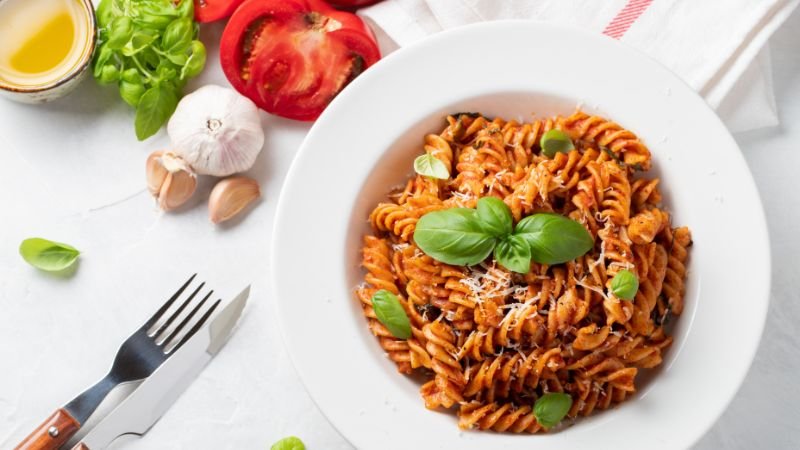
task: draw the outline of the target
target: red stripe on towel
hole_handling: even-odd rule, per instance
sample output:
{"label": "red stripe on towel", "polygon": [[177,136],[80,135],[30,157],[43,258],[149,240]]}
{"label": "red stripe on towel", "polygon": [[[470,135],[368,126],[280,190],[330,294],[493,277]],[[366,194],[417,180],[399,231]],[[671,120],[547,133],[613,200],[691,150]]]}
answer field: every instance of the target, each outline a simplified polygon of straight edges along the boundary
{"label": "red stripe on towel", "polygon": [[629,0],[626,4],[604,29],[603,34],[615,39],[620,39],[627,31],[631,26],[644,12],[651,4],[653,0]]}

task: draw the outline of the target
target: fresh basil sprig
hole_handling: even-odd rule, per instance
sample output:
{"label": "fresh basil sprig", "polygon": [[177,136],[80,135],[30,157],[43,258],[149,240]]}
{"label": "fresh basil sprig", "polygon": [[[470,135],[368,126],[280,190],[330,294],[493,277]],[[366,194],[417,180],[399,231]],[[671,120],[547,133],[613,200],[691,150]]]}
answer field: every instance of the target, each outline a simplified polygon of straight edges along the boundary
{"label": "fresh basil sprig", "polygon": [[93,66],[94,77],[102,84],[117,83],[123,101],[136,108],[135,130],[138,139],[143,140],[156,133],[174,112],[186,81],[199,73],[205,65],[206,55],[205,47],[198,39],[198,26],[193,17],[193,0],[102,0],[97,9],[99,35]]}
{"label": "fresh basil sprig", "polygon": [[305,450],[306,448],[303,442],[298,438],[294,436],[290,436],[279,440],[273,444],[270,448],[270,450]]}
{"label": "fresh basil sprig", "polygon": [[618,272],[613,278],[610,285],[610,289],[615,296],[621,299],[628,300],[632,300],[638,291],[639,283],[637,276],[629,270],[625,269]]}
{"label": "fresh basil sprig", "polygon": [[446,179],[450,176],[449,171],[445,163],[434,156],[427,153],[422,155],[421,155],[414,160],[414,168],[415,172],[421,175],[437,179]]}
{"label": "fresh basil sprig", "polygon": [[52,272],[60,271],[68,268],[74,263],[80,254],[77,249],[67,244],[52,241],[40,238],[30,238],[24,240],[20,245],[19,250],[20,254],[26,262],[39,269]]}
{"label": "fresh basil sprig", "polygon": [[423,252],[439,261],[456,265],[472,265],[480,263],[494,251],[494,258],[507,269],[520,273],[528,273],[531,261],[547,264],[558,264],[577,258],[591,249],[594,244],[593,238],[582,225],[568,218],[555,214],[535,214],[524,219],[514,228],[510,209],[501,199],[485,197],[478,200],[477,209],[455,208],[427,213],[418,221],[414,235],[415,243]]}
{"label": "fresh basil sprig", "polygon": [[539,424],[546,428],[550,428],[556,425],[565,417],[572,405],[573,400],[569,394],[563,393],[548,393],[537,399],[534,405],[534,414]]}
{"label": "fresh basil sprig", "polygon": [[378,320],[391,332],[394,337],[401,339],[408,339],[411,335],[411,328],[409,319],[397,296],[390,292],[382,289],[374,293],[371,299],[373,308]]}

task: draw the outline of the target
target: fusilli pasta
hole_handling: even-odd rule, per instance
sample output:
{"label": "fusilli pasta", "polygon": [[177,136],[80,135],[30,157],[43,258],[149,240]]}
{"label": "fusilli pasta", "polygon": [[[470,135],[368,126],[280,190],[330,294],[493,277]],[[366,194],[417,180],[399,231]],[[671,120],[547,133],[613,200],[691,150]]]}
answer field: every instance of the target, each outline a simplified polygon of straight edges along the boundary
{"label": "fusilli pasta", "polygon": [[[457,408],[459,427],[483,430],[536,433],[546,429],[538,423],[532,407],[536,399],[549,392],[566,392],[574,400],[567,416],[574,418],[616,405],[635,391],[638,371],[658,366],[672,341],[664,329],[667,319],[682,312],[691,234],[687,227],[673,228],[670,215],[662,209],[657,180],[641,176],[651,165],[650,151],[633,133],[608,120],[578,111],[574,115],[521,123],[469,113],[449,116],[443,132],[425,136],[421,150],[443,162],[451,174],[446,181],[416,175],[375,208],[369,218],[374,233],[364,237],[363,255],[364,283],[356,289],[370,328],[401,373],[420,373],[428,379],[420,389],[426,408],[435,409]],[[444,264],[423,253],[412,240],[417,221],[428,212],[455,207],[474,208],[479,197],[500,197],[509,208],[515,222],[537,212],[559,213],[581,223],[594,239],[594,247],[586,254],[566,263],[549,266],[533,262],[527,274],[509,272],[490,258],[477,266],[465,267]],[[397,339],[377,320],[370,298],[380,288],[396,294],[409,317],[412,333],[408,340]],[[574,142],[574,150],[546,157],[539,146],[542,135],[553,128],[568,134]],[[640,285],[632,300],[617,298],[609,287],[613,276],[623,269],[635,273]]]}

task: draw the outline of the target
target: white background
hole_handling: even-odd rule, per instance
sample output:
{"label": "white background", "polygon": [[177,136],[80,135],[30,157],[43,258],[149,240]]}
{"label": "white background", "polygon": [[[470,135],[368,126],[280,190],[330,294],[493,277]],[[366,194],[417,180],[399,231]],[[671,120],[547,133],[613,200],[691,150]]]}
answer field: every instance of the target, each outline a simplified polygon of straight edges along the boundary
{"label": "white background", "polygon": [[[50,104],[31,106],[0,100],[0,332],[0,448],[11,448],[44,418],[105,373],[119,344],[191,273],[196,271],[225,298],[233,295],[249,282],[254,286],[245,318],[229,343],[172,408],[143,439],[124,438],[115,448],[201,449],[262,449],[290,433],[302,437],[310,449],[350,449],[310,400],[291,367],[275,323],[269,279],[270,241],[274,210],[285,173],[309,125],[262,114],[268,141],[250,174],[260,182],[264,196],[261,202],[244,217],[217,228],[208,222],[205,202],[213,180],[204,178],[192,201],[175,213],[160,213],[144,188],[144,161],[149,152],[167,146],[165,132],[141,144],[134,137],[132,112],[113,90],[87,80],[72,95]],[[736,136],[761,192],[771,235],[773,279],[770,313],[761,346],[744,385],[722,418],[696,447],[700,449],[800,448],[800,390],[795,389],[800,368],[800,335],[795,331],[800,319],[800,271],[797,267],[800,244],[796,232],[800,219],[800,191],[797,184],[800,155],[800,13],[795,13],[771,40],[775,90],[782,126]],[[70,278],[43,274],[25,264],[16,252],[20,241],[33,235],[70,243],[84,252]],[[210,48],[208,69],[187,90],[208,83],[227,84],[218,66],[216,48]],[[217,42],[222,25],[203,27],[203,42]],[[745,254],[733,264],[748,264]],[[732,245],[747,236],[730,237]]]}

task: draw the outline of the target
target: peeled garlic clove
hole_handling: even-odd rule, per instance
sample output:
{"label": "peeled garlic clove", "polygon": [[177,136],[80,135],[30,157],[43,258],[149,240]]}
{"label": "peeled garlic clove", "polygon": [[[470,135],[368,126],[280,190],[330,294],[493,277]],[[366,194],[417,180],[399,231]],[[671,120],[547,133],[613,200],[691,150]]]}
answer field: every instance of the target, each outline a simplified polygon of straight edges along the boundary
{"label": "peeled garlic clove", "polygon": [[146,163],[146,170],[147,186],[150,193],[155,196],[158,196],[161,188],[169,172],[163,166],[160,159],[164,152],[162,151],[155,151],[148,156]]}
{"label": "peeled garlic clove", "polygon": [[211,192],[209,200],[209,208],[210,220],[216,224],[227,220],[238,214],[249,204],[260,197],[260,188],[257,182],[253,179],[241,176],[224,179],[218,182]]}
{"label": "peeled garlic clove", "polygon": [[196,176],[185,162],[169,152],[157,151],[149,156],[146,164],[148,189],[156,198],[158,206],[163,210],[167,211],[177,208],[188,200],[196,190]]}

